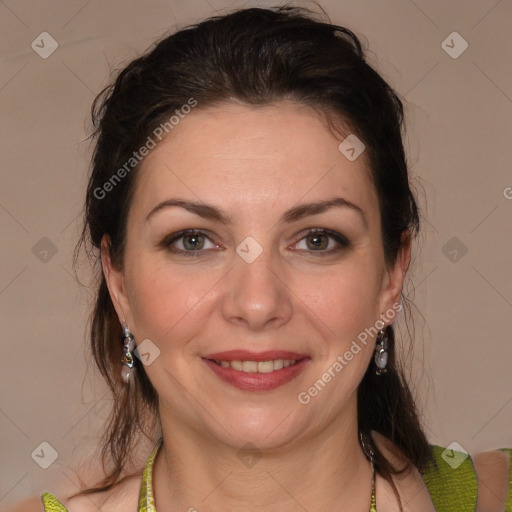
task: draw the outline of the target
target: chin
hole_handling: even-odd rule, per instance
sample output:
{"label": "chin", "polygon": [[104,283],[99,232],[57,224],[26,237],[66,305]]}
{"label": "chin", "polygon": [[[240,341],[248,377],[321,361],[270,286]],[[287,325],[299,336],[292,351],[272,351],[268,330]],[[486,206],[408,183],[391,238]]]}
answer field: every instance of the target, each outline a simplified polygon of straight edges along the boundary
{"label": "chin", "polygon": [[300,435],[299,425],[292,411],[282,407],[264,410],[260,407],[252,409],[237,410],[230,414],[226,414],[220,424],[226,426],[225,430],[217,424],[211,425],[217,437],[224,443],[238,449],[242,448],[248,444],[262,450],[269,450],[278,449],[297,440]]}

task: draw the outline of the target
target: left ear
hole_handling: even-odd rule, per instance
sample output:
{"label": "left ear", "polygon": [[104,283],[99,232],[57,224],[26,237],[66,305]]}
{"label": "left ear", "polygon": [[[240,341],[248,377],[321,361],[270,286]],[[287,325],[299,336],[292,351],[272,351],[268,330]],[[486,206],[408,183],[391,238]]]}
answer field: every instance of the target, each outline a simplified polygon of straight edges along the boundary
{"label": "left ear", "polygon": [[402,289],[404,281],[411,259],[411,239],[409,230],[404,230],[401,236],[401,246],[398,252],[395,263],[387,266],[384,276],[380,299],[380,313],[386,316],[386,312],[392,309],[396,312],[396,304],[400,303]]}

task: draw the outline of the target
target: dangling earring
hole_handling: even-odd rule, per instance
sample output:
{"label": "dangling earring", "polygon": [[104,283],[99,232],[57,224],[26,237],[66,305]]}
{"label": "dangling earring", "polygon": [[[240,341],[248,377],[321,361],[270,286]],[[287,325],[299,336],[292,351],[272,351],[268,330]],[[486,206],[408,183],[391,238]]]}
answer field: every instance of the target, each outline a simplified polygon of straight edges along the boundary
{"label": "dangling earring", "polygon": [[134,361],[132,353],[135,348],[134,338],[126,324],[124,328],[123,343],[123,356],[121,359],[123,366],[121,373],[124,382],[129,383],[132,379],[132,375],[134,371]]}
{"label": "dangling earring", "polygon": [[374,359],[375,364],[377,367],[376,371],[376,375],[379,375],[387,373],[388,352],[387,353],[388,344],[387,331],[384,326],[378,333]]}

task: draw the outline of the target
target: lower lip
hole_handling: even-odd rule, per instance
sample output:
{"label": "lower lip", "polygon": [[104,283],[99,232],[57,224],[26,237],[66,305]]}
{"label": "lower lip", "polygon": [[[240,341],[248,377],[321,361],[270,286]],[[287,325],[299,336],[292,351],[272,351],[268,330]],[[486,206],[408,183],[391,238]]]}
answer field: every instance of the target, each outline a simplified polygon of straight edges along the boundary
{"label": "lower lip", "polygon": [[305,358],[298,361],[293,365],[268,373],[250,373],[236,370],[230,367],[223,367],[208,359],[202,359],[212,371],[220,378],[233,386],[243,390],[252,391],[269,391],[277,388],[289,382],[297,376],[306,366],[310,362],[311,358]]}

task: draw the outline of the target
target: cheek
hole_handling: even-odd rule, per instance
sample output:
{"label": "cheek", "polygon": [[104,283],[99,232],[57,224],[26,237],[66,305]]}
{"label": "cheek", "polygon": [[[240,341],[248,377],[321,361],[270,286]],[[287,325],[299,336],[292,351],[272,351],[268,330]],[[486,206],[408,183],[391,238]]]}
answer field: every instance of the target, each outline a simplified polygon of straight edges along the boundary
{"label": "cheek", "polygon": [[330,331],[330,337],[340,337],[341,340],[345,340],[367,327],[374,324],[379,317],[378,300],[380,289],[380,281],[377,267],[371,256],[361,253],[346,260],[343,264],[332,267],[332,271],[317,273],[313,276],[303,273],[293,289],[297,291],[297,296],[323,321]]}
{"label": "cheek", "polygon": [[375,266],[361,256],[342,266],[329,274],[303,279],[303,286],[297,294],[309,311],[309,322],[314,323],[316,331],[321,332],[322,336],[317,346],[318,366],[310,388],[300,391],[317,393],[318,388],[314,384],[320,379],[328,379],[328,391],[321,393],[315,405],[324,412],[338,410],[340,404],[355,392],[374,354],[373,345],[376,334],[375,323],[380,317],[378,298],[380,287],[379,273]]}
{"label": "cheek", "polygon": [[133,320],[138,340],[149,338],[161,348],[170,346],[168,341],[173,340],[172,346],[179,346],[181,338],[185,340],[199,329],[207,315],[205,314],[211,301],[208,292],[214,285],[216,280],[212,276],[180,268],[176,266],[162,265],[153,262],[147,256],[138,260],[138,264],[134,266],[127,283],[128,288],[132,290],[130,294],[130,301]]}

